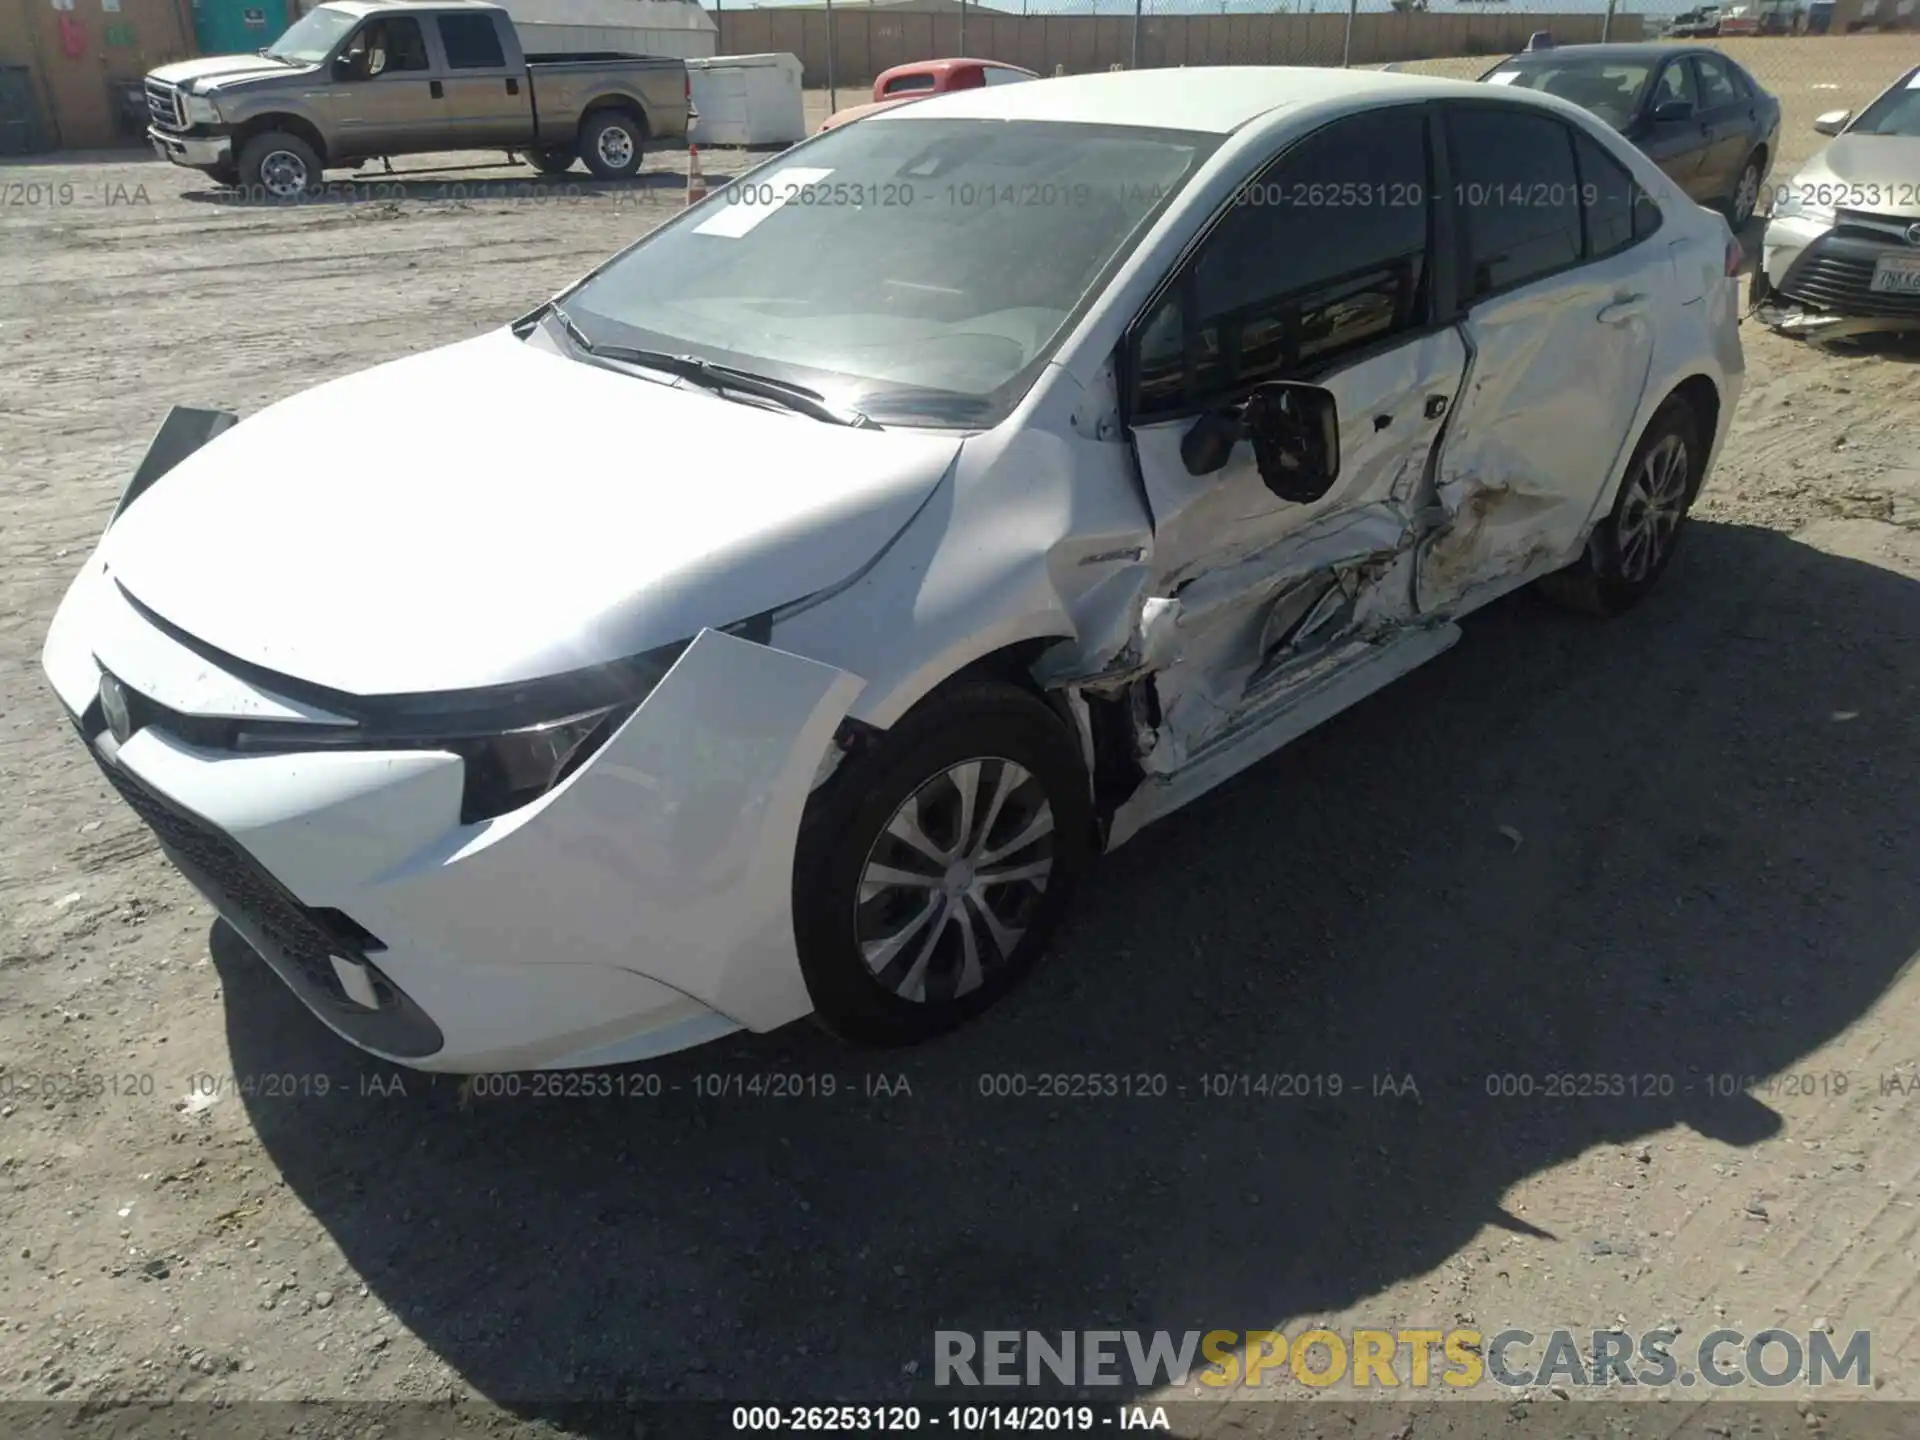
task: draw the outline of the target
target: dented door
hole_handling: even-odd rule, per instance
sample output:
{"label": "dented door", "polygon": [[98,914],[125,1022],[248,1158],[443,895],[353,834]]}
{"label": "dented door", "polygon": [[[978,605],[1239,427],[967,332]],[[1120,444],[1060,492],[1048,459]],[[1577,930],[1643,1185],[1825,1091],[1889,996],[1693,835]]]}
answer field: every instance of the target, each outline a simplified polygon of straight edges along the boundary
{"label": "dented door", "polygon": [[[1458,331],[1430,323],[1426,106],[1374,110],[1316,131],[1249,184],[1152,310],[1134,343],[1133,443],[1154,520],[1153,581],[1140,623],[1139,665],[1150,673],[1162,717],[1148,771],[1171,773],[1256,710],[1283,703],[1291,678],[1323,675],[1414,615],[1412,558],[1423,473],[1465,370],[1466,351]],[[1331,490],[1309,505],[1283,502],[1266,488],[1245,440],[1220,470],[1194,476],[1181,455],[1181,440],[1207,410],[1238,403],[1259,383],[1282,378],[1308,380],[1333,392],[1340,411],[1341,466]]]}
{"label": "dented door", "polygon": [[1573,558],[1617,459],[1636,437],[1630,432],[1652,367],[1655,312],[1668,297],[1673,273],[1665,245],[1633,238],[1630,194],[1619,192],[1628,215],[1624,248],[1590,261],[1601,217],[1591,204],[1583,219],[1581,195],[1600,199],[1619,190],[1611,178],[1589,180],[1574,155],[1591,156],[1590,142],[1574,149],[1570,130],[1554,117],[1474,106],[1453,117],[1461,218],[1467,233],[1469,307],[1463,327],[1472,356],[1467,382],[1442,447],[1419,566],[1419,603],[1424,613],[1451,615]]}

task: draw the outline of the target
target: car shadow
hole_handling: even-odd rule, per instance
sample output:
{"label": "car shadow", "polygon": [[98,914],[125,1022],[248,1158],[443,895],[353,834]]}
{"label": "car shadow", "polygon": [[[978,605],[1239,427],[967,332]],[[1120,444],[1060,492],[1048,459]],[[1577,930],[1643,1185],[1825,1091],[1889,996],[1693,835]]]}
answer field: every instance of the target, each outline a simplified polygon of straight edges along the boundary
{"label": "car shadow", "polygon": [[[554,176],[501,174],[505,167],[481,167],[473,172],[403,172],[392,175],[362,172],[329,181],[304,196],[281,199],[253,187],[208,185],[183,190],[181,198],[194,203],[264,209],[411,201],[501,201],[540,204],[594,195],[613,195],[684,190],[687,182],[684,171],[648,170],[624,179],[603,180],[583,170]],[[732,177],[714,172],[706,177],[710,188]]]}
{"label": "car shadow", "polygon": [[[849,1052],[803,1024],[612,1073],[625,1098],[531,1098],[531,1077],[494,1078],[473,1092],[362,1057],[313,1020],[223,926],[214,935],[235,1073],[309,1071],[335,1076],[332,1100],[246,1100],[259,1137],[281,1173],[386,1307],[481,1393],[530,1415],[566,1401],[670,1397],[931,1398],[935,1330],[1242,1329],[1343,1309],[1440,1265],[1491,1226],[1536,1236],[1571,1259],[1621,1239],[1594,1210],[1511,1215],[1501,1199],[1518,1182],[1587,1152],[1680,1126],[1743,1148],[1783,1134],[1783,1117],[1741,1083],[1798,1063],[1872,1008],[1920,945],[1920,752],[1909,742],[1920,584],[1761,529],[1696,523],[1655,598],[1613,623],[1572,618],[1520,595],[1473,619],[1455,650],[1108,856],[1083,893],[1050,961],[992,1017],[913,1051]],[[1550,1098],[1556,1076],[1587,1076],[1600,1094]],[[1856,1075],[1838,1104],[1870,1104],[1872,1079]]]}

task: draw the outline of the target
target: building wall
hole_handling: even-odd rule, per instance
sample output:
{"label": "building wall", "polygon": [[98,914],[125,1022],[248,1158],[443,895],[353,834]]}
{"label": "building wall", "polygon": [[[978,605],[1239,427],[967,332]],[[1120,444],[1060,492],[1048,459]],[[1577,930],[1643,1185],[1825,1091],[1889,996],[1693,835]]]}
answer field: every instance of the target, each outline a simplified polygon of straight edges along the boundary
{"label": "building wall", "polygon": [[32,72],[45,142],[59,148],[97,148],[123,142],[127,133],[116,121],[115,81],[137,81],[149,68],[194,54],[191,0],[0,0],[0,64],[22,64]]}
{"label": "building wall", "polygon": [[[1004,61],[1043,73],[1101,71],[1131,64],[1133,20],[1130,16],[968,14],[963,47],[958,13],[909,13],[882,9],[835,10],[832,29],[833,83],[858,89],[895,63],[960,55]],[[1341,65],[1348,17],[1344,15],[1235,14],[1174,16],[1142,19],[1139,52],[1141,68],[1212,64]],[[1510,53],[1523,48],[1530,33],[1545,29],[1561,44],[1599,41],[1603,16],[1524,12],[1492,14],[1377,13],[1357,15],[1353,21],[1352,64]],[[825,10],[727,8],[718,14],[722,55],[788,51],[802,58],[808,88],[827,85],[828,29]],[[1608,37],[1616,42],[1643,38],[1639,15],[1615,14]]]}

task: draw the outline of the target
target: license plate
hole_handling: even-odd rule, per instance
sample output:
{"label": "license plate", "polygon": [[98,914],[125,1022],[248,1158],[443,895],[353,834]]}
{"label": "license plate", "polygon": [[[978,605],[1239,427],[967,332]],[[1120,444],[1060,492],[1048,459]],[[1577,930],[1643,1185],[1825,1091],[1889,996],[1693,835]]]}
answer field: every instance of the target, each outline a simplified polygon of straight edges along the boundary
{"label": "license plate", "polygon": [[1920,255],[1896,255],[1884,255],[1877,260],[1870,288],[1873,292],[1920,296]]}

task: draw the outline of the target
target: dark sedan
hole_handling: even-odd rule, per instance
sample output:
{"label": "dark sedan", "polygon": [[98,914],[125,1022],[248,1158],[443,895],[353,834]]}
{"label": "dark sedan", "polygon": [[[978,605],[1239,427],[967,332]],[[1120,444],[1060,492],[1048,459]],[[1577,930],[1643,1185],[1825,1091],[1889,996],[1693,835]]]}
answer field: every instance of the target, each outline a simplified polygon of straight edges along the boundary
{"label": "dark sedan", "polygon": [[1736,231],[1751,218],[1776,154],[1781,111],[1780,102],[1739,65],[1712,47],[1642,43],[1572,45],[1534,50],[1509,58],[1479,78],[1484,82],[1542,90],[1583,106],[1623,133],[1696,201],[1723,209]]}

